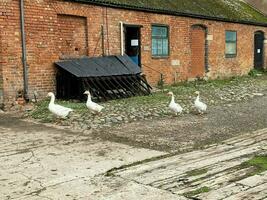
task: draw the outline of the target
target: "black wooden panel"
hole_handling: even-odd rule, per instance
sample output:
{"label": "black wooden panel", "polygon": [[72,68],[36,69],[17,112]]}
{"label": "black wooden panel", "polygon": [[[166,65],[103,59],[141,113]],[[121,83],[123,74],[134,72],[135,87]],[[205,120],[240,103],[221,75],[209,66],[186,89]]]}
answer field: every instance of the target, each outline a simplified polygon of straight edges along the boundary
{"label": "black wooden panel", "polygon": [[109,76],[113,76],[124,75],[141,73],[141,71],[140,67],[133,62],[132,63],[131,59],[126,55],[122,56],[114,56],[100,57],[90,58],[88,57],[84,58],[74,59],[56,62],[55,64],[59,67],[78,77],[90,77]]}

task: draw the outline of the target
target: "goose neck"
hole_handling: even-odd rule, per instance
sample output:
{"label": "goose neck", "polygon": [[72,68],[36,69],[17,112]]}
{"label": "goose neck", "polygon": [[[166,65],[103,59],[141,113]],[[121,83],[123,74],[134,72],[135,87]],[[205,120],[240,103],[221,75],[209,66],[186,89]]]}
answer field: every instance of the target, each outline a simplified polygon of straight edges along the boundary
{"label": "goose neck", "polygon": [[87,102],[91,102],[92,100],[91,101],[91,96],[92,95],[88,94]]}
{"label": "goose neck", "polygon": [[196,98],[196,101],[199,101],[199,97],[200,99],[199,95],[199,93]]}
{"label": "goose neck", "polygon": [[52,103],[53,105],[55,101],[55,97],[56,96],[52,95],[50,101],[49,105],[50,104],[51,105]]}
{"label": "goose neck", "polygon": [[175,100],[174,95],[172,93],[171,102],[174,102]]}

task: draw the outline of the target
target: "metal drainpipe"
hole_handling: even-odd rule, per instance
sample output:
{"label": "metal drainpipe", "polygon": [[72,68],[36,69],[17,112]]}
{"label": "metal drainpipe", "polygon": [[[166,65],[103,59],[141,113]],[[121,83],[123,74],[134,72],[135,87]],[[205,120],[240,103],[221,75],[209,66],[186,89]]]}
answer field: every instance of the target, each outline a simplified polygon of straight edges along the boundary
{"label": "metal drainpipe", "polygon": [[28,91],[28,76],[27,59],[26,45],[25,30],[24,13],[24,0],[20,0],[20,15],[21,27],[21,31],[22,49],[22,56],[23,72],[24,90],[24,98],[27,102],[29,100]]}
{"label": "metal drainpipe", "polygon": [[124,26],[123,22],[120,22],[120,35],[121,39],[120,37],[121,41],[121,54],[123,57],[124,53]]}

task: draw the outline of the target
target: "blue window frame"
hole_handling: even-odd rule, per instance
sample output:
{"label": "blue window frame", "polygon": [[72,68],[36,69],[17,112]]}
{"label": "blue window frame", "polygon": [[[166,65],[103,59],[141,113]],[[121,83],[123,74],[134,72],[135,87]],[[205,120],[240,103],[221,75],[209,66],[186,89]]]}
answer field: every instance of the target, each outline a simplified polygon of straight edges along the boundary
{"label": "blue window frame", "polygon": [[157,56],[160,57],[168,56],[169,54],[169,37],[168,28],[167,26],[157,25],[153,25],[152,28],[152,56],[157,57]]}

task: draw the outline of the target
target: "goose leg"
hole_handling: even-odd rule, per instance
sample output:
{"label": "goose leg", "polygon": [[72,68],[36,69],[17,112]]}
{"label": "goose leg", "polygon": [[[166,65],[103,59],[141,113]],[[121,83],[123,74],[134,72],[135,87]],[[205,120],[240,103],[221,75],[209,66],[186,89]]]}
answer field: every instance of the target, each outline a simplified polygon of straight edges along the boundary
{"label": "goose leg", "polygon": [[58,125],[60,124],[61,120],[60,118],[56,117],[55,124]]}

